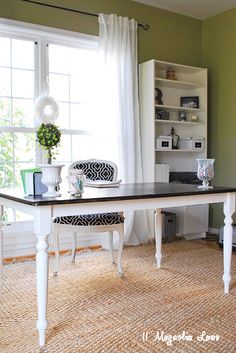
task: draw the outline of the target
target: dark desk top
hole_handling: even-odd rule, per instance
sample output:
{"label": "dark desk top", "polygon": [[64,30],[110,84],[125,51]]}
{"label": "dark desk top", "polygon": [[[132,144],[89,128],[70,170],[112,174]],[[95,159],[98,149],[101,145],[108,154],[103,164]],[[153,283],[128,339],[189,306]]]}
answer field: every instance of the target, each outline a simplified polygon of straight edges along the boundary
{"label": "dark desk top", "polygon": [[136,183],[132,184],[122,184],[117,188],[97,188],[85,187],[85,191],[82,195],[82,197],[76,197],[72,196],[68,193],[62,194],[62,197],[52,198],[45,198],[41,196],[25,196],[22,189],[0,189],[0,197],[15,201],[29,205],[34,206],[52,205],[61,204],[92,202],[117,201],[120,200],[145,199],[156,198],[163,198],[177,196],[187,196],[205,194],[236,192],[236,187],[215,187],[211,189],[198,189],[199,186],[187,184],[163,183]]}

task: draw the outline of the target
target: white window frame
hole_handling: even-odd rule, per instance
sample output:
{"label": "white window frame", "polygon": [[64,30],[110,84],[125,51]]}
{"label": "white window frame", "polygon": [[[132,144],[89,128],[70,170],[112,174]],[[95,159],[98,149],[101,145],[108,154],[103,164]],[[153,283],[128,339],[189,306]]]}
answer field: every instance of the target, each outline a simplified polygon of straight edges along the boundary
{"label": "white window frame", "polygon": [[[20,39],[28,40],[32,40],[37,43],[37,48],[35,54],[35,98],[41,94],[48,93],[49,86],[48,88],[47,78],[49,73],[48,60],[48,44],[56,44],[81,48],[96,49],[98,48],[98,37],[96,36],[49,27],[13,20],[2,18],[0,18],[0,34],[4,36]],[[33,128],[15,127],[1,127],[0,130],[4,132],[36,132],[37,126]],[[32,227],[32,221],[24,221],[20,222],[18,221],[7,224],[7,229],[11,228],[12,231],[19,229],[19,222],[27,229]],[[80,130],[62,129],[62,133],[66,134],[81,135],[87,135],[88,132]],[[36,163],[43,163],[42,154],[40,149],[36,147]]]}

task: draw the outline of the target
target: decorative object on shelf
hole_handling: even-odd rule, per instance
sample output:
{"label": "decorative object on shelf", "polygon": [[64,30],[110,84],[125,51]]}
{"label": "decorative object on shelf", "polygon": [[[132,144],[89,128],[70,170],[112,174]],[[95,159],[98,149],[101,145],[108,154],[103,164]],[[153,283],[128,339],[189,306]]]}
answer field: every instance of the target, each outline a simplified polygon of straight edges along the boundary
{"label": "decorative object on shelf", "polygon": [[178,114],[178,120],[181,121],[186,121],[187,115],[188,114],[184,111],[179,111]]}
{"label": "decorative object on shelf", "polygon": [[197,159],[198,166],[197,173],[199,180],[202,180],[202,185],[198,186],[198,188],[205,189],[213,188],[213,187],[209,185],[209,181],[213,179],[214,175],[214,165],[215,159]]}
{"label": "decorative object on shelf", "polygon": [[53,97],[52,97],[45,94],[37,98],[35,105],[35,114],[38,120],[42,122],[38,129],[36,133],[36,140],[47,153],[47,164],[43,164],[39,166],[42,171],[42,183],[48,187],[48,191],[42,195],[45,197],[57,197],[61,195],[56,190],[59,186],[62,180],[60,174],[61,170],[64,165],[52,165],[52,160],[54,160],[56,155],[55,148],[59,147],[61,138],[61,132],[57,126],[52,122],[57,119],[59,113],[59,109],[57,104]]}
{"label": "decorative object on shelf", "polygon": [[73,169],[69,170],[69,174],[67,178],[68,178],[69,182],[69,193],[74,196],[81,196],[84,191],[84,185],[85,177],[82,169]]}
{"label": "decorative object on shelf", "polygon": [[191,118],[191,122],[198,122],[198,116],[196,115],[192,115]]}
{"label": "decorative object on shelf", "polygon": [[172,148],[172,137],[170,136],[158,136],[156,139],[156,149],[159,150],[171,150]]}
{"label": "decorative object on shelf", "polygon": [[178,149],[178,147],[179,139],[180,139],[179,135],[176,134],[175,131],[174,127],[172,126],[170,134],[167,136],[171,136],[172,138],[172,149]]}
{"label": "decorative object on shelf", "polygon": [[184,138],[180,138],[179,141],[179,148],[183,150],[196,150],[203,151],[204,147],[204,138],[200,137],[201,138],[190,137],[186,137]]}
{"label": "decorative object on shelf", "polygon": [[163,105],[162,96],[162,92],[159,88],[155,88],[155,104]]}
{"label": "decorative object on shelf", "polygon": [[194,137],[192,139],[192,148],[195,150],[202,150],[204,149],[205,141],[204,137],[198,137],[200,138]]}
{"label": "decorative object on shelf", "polygon": [[185,138],[180,138],[179,141],[179,149],[184,150],[192,150],[192,138],[190,137],[183,137]]}
{"label": "decorative object on shelf", "polygon": [[175,70],[171,69],[168,69],[166,72],[166,79],[173,80],[177,80],[176,76],[175,75]]}
{"label": "decorative object on shelf", "polygon": [[161,109],[155,109],[155,119],[168,120],[169,120],[169,112],[165,110]]}
{"label": "decorative object on shelf", "polygon": [[182,107],[189,108],[193,108],[198,109],[199,107],[199,96],[194,96],[192,97],[180,97],[180,106]]}

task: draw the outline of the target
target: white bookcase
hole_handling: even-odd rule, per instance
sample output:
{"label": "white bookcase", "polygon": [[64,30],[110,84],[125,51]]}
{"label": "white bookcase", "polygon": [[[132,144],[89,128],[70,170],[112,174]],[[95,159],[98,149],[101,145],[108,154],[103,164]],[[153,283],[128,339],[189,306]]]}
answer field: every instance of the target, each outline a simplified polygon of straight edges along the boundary
{"label": "white bookcase", "polygon": [[[151,60],[140,64],[139,72],[141,131],[141,140],[142,154],[144,169],[144,182],[150,182],[157,181],[156,171],[156,164],[168,164],[171,172],[197,172],[197,158],[206,158],[207,154],[207,69],[188,66],[155,60]],[[187,238],[192,238],[203,237],[208,229],[208,206],[194,206],[187,209],[181,208],[173,210],[177,216],[177,233],[183,235]],[[204,145],[202,148],[184,149],[175,149],[165,150],[161,148],[156,148],[156,138],[160,136],[166,136],[170,133],[172,126],[181,139],[187,138],[204,139]],[[180,107],[180,97],[199,97],[199,108],[185,107]],[[156,119],[156,113],[157,109],[161,109],[169,113],[169,120]],[[155,97],[155,88],[159,88],[162,93],[162,100],[163,104],[157,104]],[[166,79],[167,70],[174,70],[176,79]],[[186,121],[179,121],[179,112],[186,112]],[[153,221],[153,215],[149,214],[149,219],[151,228]],[[197,121],[192,121],[192,116],[197,116]]]}

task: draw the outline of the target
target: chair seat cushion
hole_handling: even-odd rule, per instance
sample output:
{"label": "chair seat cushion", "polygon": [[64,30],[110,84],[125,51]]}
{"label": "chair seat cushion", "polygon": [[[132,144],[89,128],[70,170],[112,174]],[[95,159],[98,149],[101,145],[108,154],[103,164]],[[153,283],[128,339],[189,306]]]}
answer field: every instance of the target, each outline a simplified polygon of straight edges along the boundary
{"label": "chair seat cushion", "polygon": [[53,222],[59,224],[69,225],[82,226],[89,226],[106,225],[110,225],[124,223],[124,217],[117,212],[113,212],[109,213],[90,214],[84,215],[66,216],[58,217],[54,218]]}

